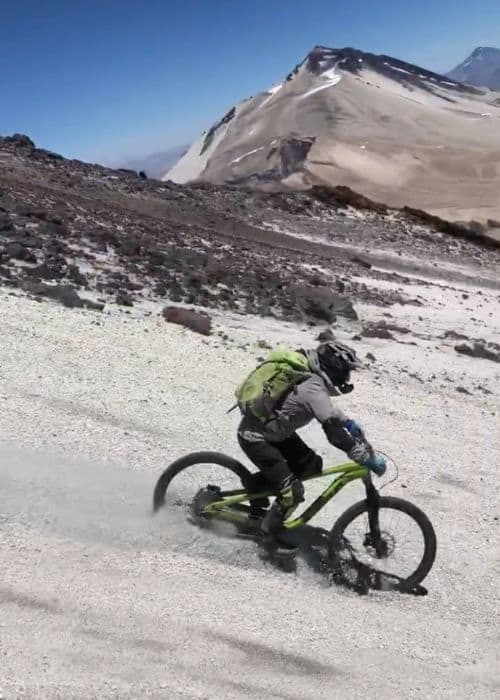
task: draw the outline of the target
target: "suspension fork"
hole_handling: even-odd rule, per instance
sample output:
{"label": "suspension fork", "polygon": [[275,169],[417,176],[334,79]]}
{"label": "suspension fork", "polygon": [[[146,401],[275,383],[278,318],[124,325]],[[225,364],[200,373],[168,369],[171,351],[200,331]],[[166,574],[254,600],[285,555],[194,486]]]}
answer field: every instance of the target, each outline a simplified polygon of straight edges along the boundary
{"label": "suspension fork", "polygon": [[363,479],[366,491],[366,497],[369,528],[369,532],[367,535],[371,541],[369,543],[376,549],[378,555],[383,553],[380,550],[382,545],[379,521],[379,494],[372,481],[371,475],[369,472]]}

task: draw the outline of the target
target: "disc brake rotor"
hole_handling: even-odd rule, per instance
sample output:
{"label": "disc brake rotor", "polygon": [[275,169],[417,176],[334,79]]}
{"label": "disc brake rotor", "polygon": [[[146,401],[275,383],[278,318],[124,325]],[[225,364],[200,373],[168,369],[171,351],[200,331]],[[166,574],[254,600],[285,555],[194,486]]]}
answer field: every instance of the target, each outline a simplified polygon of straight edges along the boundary
{"label": "disc brake rotor", "polygon": [[376,542],[375,542],[371,533],[366,533],[363,545],[370,556],[378,559],[383,558],[385,559],[390,557],[394,552],[396,548],[396,542],[394,537],[386,531],[381,531],[380,535]]}

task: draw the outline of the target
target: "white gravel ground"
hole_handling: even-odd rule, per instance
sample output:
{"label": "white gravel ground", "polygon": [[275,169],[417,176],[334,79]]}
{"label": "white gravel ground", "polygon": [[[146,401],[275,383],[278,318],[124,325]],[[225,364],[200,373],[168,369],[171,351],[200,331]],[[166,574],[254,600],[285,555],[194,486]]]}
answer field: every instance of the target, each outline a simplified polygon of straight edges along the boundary
{"label": "white gravel ground", "polygon": [[[355,392],[342,400],[346,411],[361,420],[375,445],[394,457],[400,466],[400,479],[384,491],[412,500],[428,513],[438,533],[438,558],[426,582],[430,594],[422,599],[378,592],[363,598],[329,587],[303,564],[296,575],[282,574],[262,562],[253,543],[219,538],[185,524],[172,529],[164,515],[153,519],[149,514],[153,484],[167,462],[195,449],[214,449],[240,456],[234,436],[237,414],[225,415],[236,382],[260,354],[256,340],[311,345],[315,337],[309,330],[270,321],[225,316],[215,320],[231,340],[207,339],[138,312],[99,314],[38,303],[0,291],[2,333],[0,339],[0,698],[19,698],[133,698],[329,700],[333,698],[497,698],[500,693],[498,662],[499,523],[498,489],[500,365],[455,354],[452,342],[435,339],[447,328],[498,340],[498,304],[494,292],[468,288],[469,300],[462,300],[462,291],[420,287],[416,291],[427,299],[426,307],[393,307],[389,310],[415,333],[432,337],[400,336],[418,346],[366,339],[356,347],[377,356],[371,370],[360,373]],[[304,434],[332,463],[343,457],[328,447],[319,429],[310,427]],[[323,517],[323,525],[331,524],[341,509],[360,495],[351,486]],[[380,318],[383,310],[363,306],[360,310],[364,318]],[[471,397],[457,392],[456,385],[470,388]],[[345,340],[357,330],[352,327],[340,334]],[[474,387],[480,384],[494,393],[486,395]]]}

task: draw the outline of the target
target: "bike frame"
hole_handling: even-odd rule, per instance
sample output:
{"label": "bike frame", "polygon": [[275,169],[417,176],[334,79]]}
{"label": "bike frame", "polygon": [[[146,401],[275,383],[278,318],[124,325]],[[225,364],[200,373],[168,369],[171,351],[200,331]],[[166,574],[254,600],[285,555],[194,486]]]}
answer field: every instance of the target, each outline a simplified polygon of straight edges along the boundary
{"label": "bike frame", "polygon": [[[332,475],[337,475],[312,504],[299,516],[288,520],[283,523],[284,528],[292,530],[302,526],[308,522],[334,497],[349,483],[357,479],[362,479],[366,488],[368,501],[375,506],[378,493],[372,483],[370,470],[355,463],[346,463],[334,467],[330,467],[318,474],[304,478],[304,482]],[[203,507],[202,514],[222,520],[238,524],[244,524],[249,522],[249,513],[239,512],[232,508],[246,501],[275,496],[275,492],[271,490],[250,494],[244,489],[232,491],[221,492],[221,498]]]}

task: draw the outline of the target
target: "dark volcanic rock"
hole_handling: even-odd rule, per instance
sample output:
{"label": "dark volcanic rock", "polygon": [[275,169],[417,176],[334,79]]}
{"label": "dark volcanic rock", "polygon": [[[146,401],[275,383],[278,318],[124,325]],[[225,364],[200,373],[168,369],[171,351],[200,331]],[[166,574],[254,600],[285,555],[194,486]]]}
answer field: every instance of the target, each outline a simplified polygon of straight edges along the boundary
{"label": "dark volcanic rock", "polygon": [[119,248],[119,252],[123,255],[129,257],[134,257],[139,255],[141,251],[141,247],[140,242],[132,238],[126,238],[121,244]]}
{"label": "dark volcanic rock", "polygon": [[3,251],[3,256],[7,258],[29,262],[36,262],[36,258],[29,248],[22,244],[18,242],[11,242],[6,245]]}
{"label": "dark volcanic rock", "polygon": [[132,296],[126,292],[120,290],[116,295],[115,300],[116,304],[129,307],[133,306],[134,301]]}
{"label": "dark volcanic rock", "polygon": [[0,232],[5,231],[11,231],[13,227],[13,226],[12,222],[8,213],[0,211]]}
{"label": "dark volcanic rock", "polygon": [[331,329],[329,328],[328,328],[320,332],[316,338],[317,341],[322,342],[334,341],[335,337]]}
{"label": "dark volcanic rock", "polygon": [[384,204],[375,201],[350,189],[348,186],[325,187],[321,186],[313,186],[311,190],[311,195],[323,203],[328,204],[336,208],[348,206],[351,206],[357,209],[374,211],[382,214],[387,213],[388,207]]}
{"label": "dark volcanic rock", "polygon": [[394,337],[392,333],[385,327],[381,324],[372,324],[374,325],[369,325],[363,328],[361,332],[361,336],[364,337],[384,339],[393,339]]}
{"label": "dark volcanic rock", "polygon": [[371,337],[385,339],[390,339],[394,337],[393,332],[404,334],[411,333],[408,328],[392,323],[388,323],[383,320],[373,323],[367,324],[363,329],[361,335],[365,337]]}
{"label": "dark volcanic rock", "polygon": [[471,357],[486,359],[496,362],[500,362],[500,345],[493,343],[489,343],[484,340],[481,339],[475,340],[469,343],[464,343],[455,345],[455,349],[457,353],[467,355]]}
{"label": "dark volcanic rock", "polygon": [[5,141],[12,144],[16,147],[24,148],[30,150],[35,148],[35,143],[27,136],[23,134],[16,133],[11,136],[5,137]]}
{"label": "dark volcanic rock", "polygon": [[372,264],[367,260],[361,256],[357,255],[351,258],[352,261],[360,265],[366,269],[370,269],[372,268]]}
{"label": "dark volcanic rock", "polygon": [[448,338],[456,340],[469,340],[468,336],[453,330],[446,330],[442,337],[445,339],[449,339]]}
{"label": "dark volcanic rock", "polygon": [[334,292],[329,287],[319,286],[296,285],[293,289],[296,302],[300,309],[312,320],[325,321],[329,323],[333,323],[338,315],[351,319],[356,320],[358,317],[352,303],[349,299]]}
{"label": "dark volcanic rock", "polygon": [[[364,264],[364,277],[380,279],[381,271],[370,267],[363,251],[373,250],[373,243],[405,254],[409,251],[426,260],[455,259],[456,245],[450,257],[449,237],[434,233],[441,221],[416,221],[419,212],[390,211],[346,188],[321,188],[305,192],[276,192],[201,184],[185,186],[144,179],[100,166],[62,159],[35,147],[27,137],[0,138],[0,275],[11,288],[29,283],[45,285],[38,296],[55,295],[51,281],[75,291],[63,293],[63,304],[80,306],[77,296],[84,289],[113,301],[119,293],[132,294],[135,301],[166,299],[199,307],[270,316],[289,321],[305,320],[323,327],[339,316],[356,319],[355,301],[382,306],[398,303],[422,304],[419,300],[403,299],[396,291],[361,282],[354,276]],[[473,237],[458,244],[462,263],[477,267],[496,264],[496,250],[485,250],[478,228]],[[369,210],[364,218],[345,216],[345,206]]]}
{"label": "dark volcanic rock", "polygon": [[212,324],[210,317],[201,314],[193,310],[178,307],[168,306],[163,309],[162,314],[166,321],[180,325],[203,335],[210,335]]}
{"label": "dark volcanic rock", "polygon": [[68,285],[49,285],[27,279],[20,283],[21,288],[30,293],[36,296],[49,298],[58,302],[68,308],[86,308],[100,310],[104,309],[104,304],[80,297],[74,288]]}

